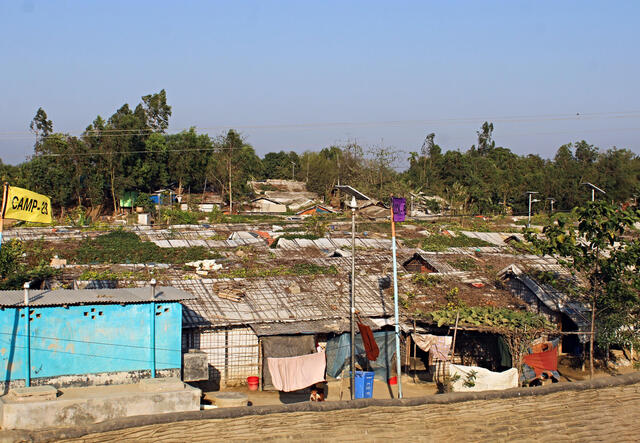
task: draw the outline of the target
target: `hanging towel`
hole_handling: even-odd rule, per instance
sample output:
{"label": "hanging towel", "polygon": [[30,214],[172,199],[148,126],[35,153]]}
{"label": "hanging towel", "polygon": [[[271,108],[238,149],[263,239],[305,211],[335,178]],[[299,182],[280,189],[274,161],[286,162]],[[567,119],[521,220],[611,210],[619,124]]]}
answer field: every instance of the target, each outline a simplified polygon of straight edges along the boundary
{"label": "hanging towel", "polygon": [[279,358],[267,358],[269,371],[271,375],[273,386],[280,391],[289,392],[305,388],[319,382],[325,381],[325,376],[326,360],[325,353],[322,352],[293,357]]}
{"label": "hanging towel", "polygon": [[412,333],[412,337],[419,348],[426,352],[431,352],[433,356],[433,359],[443,361],[448,361],[450,350],[452,343],[452,336],[439,336],[428,334],[424,334]]}
{"label": "hanging towel", "polygon": [[361,335],[367,358],[370,361],[376,361],[378,357],[380,352],[377,344],[373,335],[371,328],[361,323],[358,323],[358,327]]}
{"label": "hanging towel", "polygon": [[427,334],[412,333],[411,336],[414,341],[419,348],[428,353],[431,348],[431,346],[435,343],[436,337],[435,335]]}

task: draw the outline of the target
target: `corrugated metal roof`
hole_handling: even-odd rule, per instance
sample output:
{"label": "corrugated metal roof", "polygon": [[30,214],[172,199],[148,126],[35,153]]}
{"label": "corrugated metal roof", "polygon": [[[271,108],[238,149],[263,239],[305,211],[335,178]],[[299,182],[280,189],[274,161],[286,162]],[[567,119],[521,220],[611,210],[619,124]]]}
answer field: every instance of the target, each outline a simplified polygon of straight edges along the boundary
{"label": "corrugated metal roof", "polygon": [[445,260],[448,254],[443,254],[435,252],[429,252],[421,250],[418,250],[414,256],[418,256],[424,260],[430,265],[439,273],[451,273],[459,271]]}
{"label": "corrugated metal roof", "polygon": [[[333,319],[287,322],[280,322],[253,324],[249,326],[258,336],[281,335],[324,333],[342,333],[350,330],[350,318],[333,318]],[[361,318],[362,323],[374,330],[378,330],[386,326],[390,326],[394,325],[393,318]],[[403,322],[402,327],[408,327]],[[356,323],[360,322],[356,318]]]}
{"label": "corrugated metal roof", "polygon": [[255,324],[250,325],[251,329],[259,336],[280,335],[315,333],[340,333],[350,329],[350,321],[347,319],[328,319],[324,320],[299,321],[295,322],[279,322]]}
{"label": "corrugated metal roof", "polygon": [[[87,304],[113,304],[146,303],[151,301],[151,290],[149,286],[145,288],[94,289],[68,290],[64,289],[48,290],[29,290],[29,306],[57,306]],[[194,295],[173,287],[156,287],[155,302],[180,301],[194,299]],[[0,307],[24,307],[24,290],[12,290],[10,291],[0,291]]]}
{"label": "corrugated metal roof", "polygon": [[[304,239],[288,239],[280,238],[276,247],[279,249],[292,250],[311,247],[326,250],[332,250],[351,247],[351,238],[323,238],[314,240]],[[358,247],[370,249],[391,249],[392,245],[391,240],[385,239],[363,238],[356,238],[356,246]]]}
{"label": "corrugated metal roof", "polygon": [[[198,297],[193,300],[188,300],[183,303],[183,327],[212,327],[230,325],[246,325],[279,322],[304,321],[349,318],[349,298],[350,284],[344,276],[305,276],[294,277],[231,279],[174,280],[171,285],[192,293]],[[382,290],[379,282],[380,276],[365,275],[356,278],[356,309],[362,317],[387,317],[393,315],[393,298],[390,290]],[[240,289],[243,295],[239,301],[233,301],[216,295],[226,286]],[[300,292],[289,290],[296,286],[300,288]]]}
{"label": "corrugated metal roof", "polygon": [[505,240],[511,237],[515,237],[521,241],[525,239],[522,233],[511,233],[489,232],[483,232],[461,231],[461,235],[462,234],[468,237],[475,238],[479,239],[497,246],[506,246]]}

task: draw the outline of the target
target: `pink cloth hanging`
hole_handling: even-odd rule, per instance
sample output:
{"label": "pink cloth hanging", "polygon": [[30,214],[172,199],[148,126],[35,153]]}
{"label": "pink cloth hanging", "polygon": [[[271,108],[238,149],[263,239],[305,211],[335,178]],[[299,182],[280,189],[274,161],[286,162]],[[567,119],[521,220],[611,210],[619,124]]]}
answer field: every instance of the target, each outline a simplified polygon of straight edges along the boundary
{"label": "pink cloth hanging", "polygon": [[268,368],[270,372],[273,386],[280,391],[289,392],[305,388],[319,382],[325,381],[326,358],[324,352],[293,357],[279,358],[267,358]]}

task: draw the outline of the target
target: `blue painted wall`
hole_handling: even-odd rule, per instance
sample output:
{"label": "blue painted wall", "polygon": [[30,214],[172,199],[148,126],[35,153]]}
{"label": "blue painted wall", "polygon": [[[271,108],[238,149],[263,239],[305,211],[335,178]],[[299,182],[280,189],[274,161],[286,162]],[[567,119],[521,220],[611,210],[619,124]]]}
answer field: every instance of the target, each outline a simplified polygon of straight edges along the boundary
{"label": "blue painted wall", "polygon": [[[31,326],[31,378],[81,374],[151,369],[151,304],[131,304],[127,305],[97,305],[30,308]],[[5,308],[0,311],[0,382],[25,379],[25,309]],[[182,305],[176,302],[156,303],[155,315],[156,325],[156,370],[181,368]]]}

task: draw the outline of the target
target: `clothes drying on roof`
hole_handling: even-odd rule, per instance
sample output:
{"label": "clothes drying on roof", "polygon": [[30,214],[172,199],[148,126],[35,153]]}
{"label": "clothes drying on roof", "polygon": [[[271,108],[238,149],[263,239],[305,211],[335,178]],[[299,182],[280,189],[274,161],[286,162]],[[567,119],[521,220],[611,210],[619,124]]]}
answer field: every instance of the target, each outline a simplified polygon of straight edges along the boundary
{"label": "clothes drying on roof", "polygon": [[324,352],[320,352],[295,357],[275,358],[267,358],[268,366],[273,385],[277,390],[287,392],[295,391],[325,381],[326,358]]}

